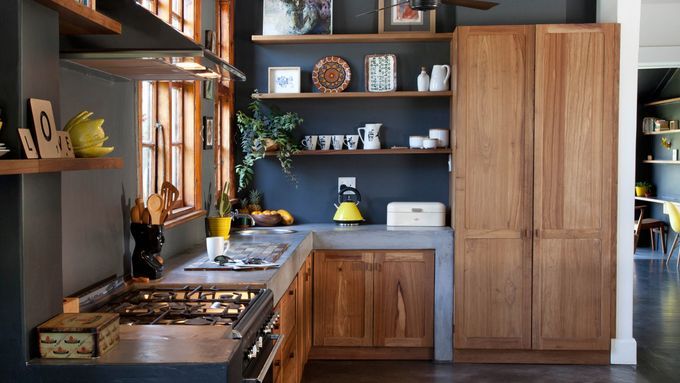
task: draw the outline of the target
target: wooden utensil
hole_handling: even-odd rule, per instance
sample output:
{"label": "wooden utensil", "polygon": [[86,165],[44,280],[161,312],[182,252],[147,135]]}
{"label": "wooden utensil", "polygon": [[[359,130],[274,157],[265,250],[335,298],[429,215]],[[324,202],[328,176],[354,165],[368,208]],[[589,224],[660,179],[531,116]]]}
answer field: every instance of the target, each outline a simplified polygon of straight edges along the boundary
{"label": "wooden utensil", "polygon": [[142,218],[142,223],[147,225],[151,224],[151,217],[148,209],[145,208],[143,211]]}
{"label": "wooden utensil", "polygon": [[163,201],[162,209],[169,211],[168,212],[172,211],[176,201],[178,200],[180,195],[179,191],[172,183],[165,181],[161,187],[160,195]]}
{"label": "wooden utensil", "polygon": [[136,198],[135,203],[131,210],[131,222],[140,224],[143,222],[142,217],[144,210],[143,198]]}
{"label": "wooden utensil", "polygon": [[147,209],[150,214],[151,224],[157,225],[161,223],[160,219],[163,208],[163,201],[161,197],[157,194],[151,194],[147,200]]}

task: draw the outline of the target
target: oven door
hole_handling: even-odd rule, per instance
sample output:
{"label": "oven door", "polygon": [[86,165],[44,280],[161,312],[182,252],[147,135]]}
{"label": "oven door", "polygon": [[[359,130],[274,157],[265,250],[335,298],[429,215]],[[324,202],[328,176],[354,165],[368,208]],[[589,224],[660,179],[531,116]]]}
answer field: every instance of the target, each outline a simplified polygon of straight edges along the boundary
{"label": "oven door", "polygon": [[243,383],[273,383],[273,372],[272,366],[277,353],[283,343],[284,335],[280,334],[268,334],[260,353],[256,359],[250,361],[244,369]]}

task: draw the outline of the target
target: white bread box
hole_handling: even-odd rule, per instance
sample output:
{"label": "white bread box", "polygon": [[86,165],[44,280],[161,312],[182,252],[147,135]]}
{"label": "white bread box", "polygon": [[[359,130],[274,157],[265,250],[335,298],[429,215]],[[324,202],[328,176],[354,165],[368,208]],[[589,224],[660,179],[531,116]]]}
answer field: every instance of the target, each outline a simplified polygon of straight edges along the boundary
{"label": "white bread box", "polygon": [[387,207],[387,226],[445,226],[445,222],[446,208],[444,204],[437,202],[390,202]]}

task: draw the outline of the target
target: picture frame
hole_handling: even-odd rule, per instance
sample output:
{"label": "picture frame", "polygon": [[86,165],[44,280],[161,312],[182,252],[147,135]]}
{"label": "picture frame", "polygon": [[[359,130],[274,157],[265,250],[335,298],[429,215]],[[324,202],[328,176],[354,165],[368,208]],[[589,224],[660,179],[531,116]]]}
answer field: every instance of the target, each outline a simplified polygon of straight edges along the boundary
{"label": "picture frame", "polygon": [[365,56],[365,88],[366,92],[384,93],[385,92],[393,92],[397,90],[397,58],[395,54],[373,54]]}
{"label": "picture frame", "polygon": [[216,42],[216,32],[213,30],[206,30],[204,31],[205,37],[205,48],[214,53],[217,54],[216,49],[217,51]]}
{"label": "picture frame", "polygon": [[215,95],[214,94],[214,81],[212,80],[204,80],[202,85],[203,91],[203,97],[208,100],[214,100]]}
{"label": "picture frame", "polygon": [[[416,11],[410,8],[409,4],[400,4],[404,0],[379,0],[378,8],[381,9],[378,13],[378,33],[406,33],[421,32],[425,34],[432,34],[436,32],[436,10],[426,11]],[[395,4],[396,6],[386,9],[382,8]]]}
{"label": "picture frame", "polygon": [[[283,0],[263,0],[263,35],[295,35],[318,34],[333,34],[333,0],[300,0],[295,2]],[[296,24],[296,20],[306,20],[302,25]]]}
{"label": "picture frame", "polygon": [[268,67],[268,93],[301,93],[301,67]]}
{"label": "picture frame", "polygon": [[202,135],[203,141],[203,150],[209,150],[213,149],[214,143],[214,117],[204,116],[203,117]]}

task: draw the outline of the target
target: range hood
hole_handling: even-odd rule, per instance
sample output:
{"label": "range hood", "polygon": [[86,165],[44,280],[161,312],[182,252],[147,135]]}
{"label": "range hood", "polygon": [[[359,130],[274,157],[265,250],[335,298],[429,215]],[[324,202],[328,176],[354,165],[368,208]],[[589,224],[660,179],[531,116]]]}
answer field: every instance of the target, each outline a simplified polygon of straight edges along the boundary
{"label": "range hood", "polygon": [[61,59],[117,76],[132,80],[160,80],[169,81],[219,79],[246,80],[245,74],[216,55],[185,36],[133,0],[97,0],[97,10],[122,24],[122,33],[118,35],[64,35],[60,37],[60,55]]}

